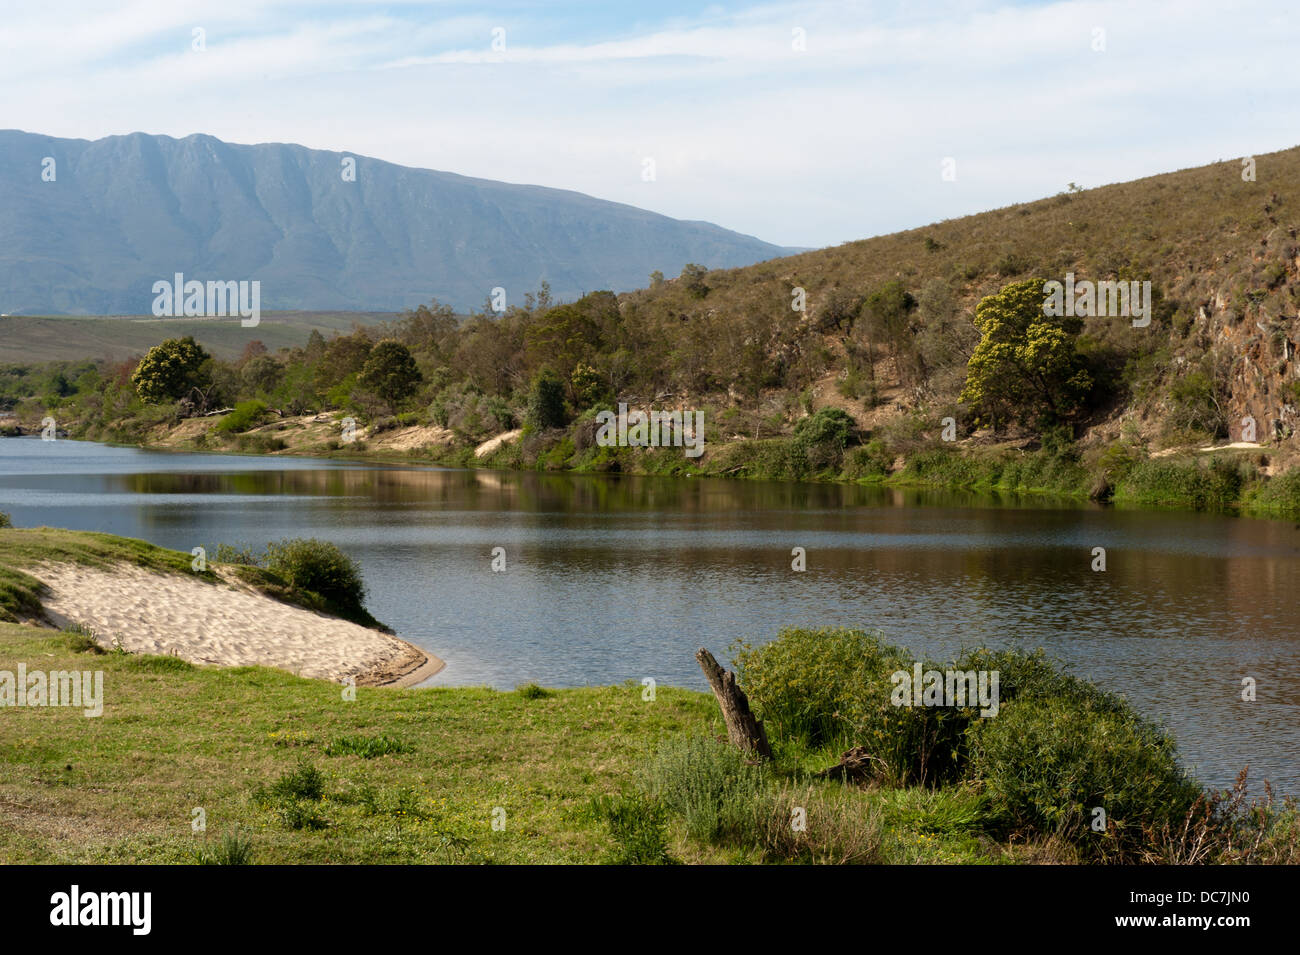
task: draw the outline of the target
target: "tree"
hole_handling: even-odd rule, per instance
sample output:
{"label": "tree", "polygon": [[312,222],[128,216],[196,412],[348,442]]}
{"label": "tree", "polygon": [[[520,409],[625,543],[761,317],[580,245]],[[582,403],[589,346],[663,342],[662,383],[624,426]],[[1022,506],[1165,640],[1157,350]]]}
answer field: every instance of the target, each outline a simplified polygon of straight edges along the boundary
{"label": "tree", "polygon": [[681,271],[680,278],[685,289],[693,296],[697,298],[704,298],[710,290],[704,280],[708,270],[704,266],[693,263],[686,263]]}
{"label": "tree", "polygon": [[863,304],[862,296],[845,289],[834,288],[830,292],[816,314],[815,326],[818,331],[824,332],[844,330],[850,332]]}
{"label": "tree", "polygon": [[130,379],[142,401],[153,404],[175,401],[185,396],[194,388],[202,388],[206,383],[201,369],[210,356],[189,336],[179,339],[168,339],[151,348],[136,368]]}
{"label": "tree", "polygon": [[891,347],[899,361],[900,371],[914,352],[910,338],[910,315],[917,305],[915,300],[899,280],[891,280],[867,296],[861,308],[861,325],[866,337],[871,380],[874,386],[875,345],[881,339]]}
{"label": "tree", "polygon": [[976,308],[975,324],[982,336],[969,361],[967,379],[960,400],[972,405],[977,421],[990,423],[995,430],[1011,421],[1047,426],[1075,414],[1087,398],[1094,384],[1077,349],[1077,337],[1083,326],[1082,318],[1048,316],[1043,308],[1046,297],[1042,278],[1011,284],[982,300]]}
{"label": "tree", "polygon": [[276,389],[282,377],[284,368],[273,356],[263,354],[254,357],[244,364],[240,371],[240,380],[245,393],[268,395]]}
{"label": "tree", "polygon": [[396,403],[412,395],[422,380],[422,376],[408,348],[400,342],[393,339],[385,339],[374,345],[364,363],[358,380],[362,386],[371,390],[386,402]]}
{"label": "tree", "polygon": [[548,369],[544,369],[534,380],[528,399],[525,419],[532,428],[539,430],[562,427],[567,421],[564,398],[565,387],[563,381]]}

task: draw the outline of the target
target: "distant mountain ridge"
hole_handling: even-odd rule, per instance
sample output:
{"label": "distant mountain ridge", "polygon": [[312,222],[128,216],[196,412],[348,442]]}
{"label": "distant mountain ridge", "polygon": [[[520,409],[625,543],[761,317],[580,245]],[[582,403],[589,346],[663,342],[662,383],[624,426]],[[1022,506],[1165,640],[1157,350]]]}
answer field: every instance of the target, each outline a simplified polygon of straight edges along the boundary
{"label": "distant mountain ridge", "polygon": [[[150,311],[153,283],[180,274],[204,281],[259,280],[262,309],[398,310],[436,299],[462,310],[481,307],[494,287],[505,288],[507,304],[522,304],[524,294],[549,281],[553,297],[568,299],[597,289],[628,290],[645,286],[653,269],[674,277],[688,261],[714,268],[738,267],[800,251],[781,247],[704,222],[684,221],[565,190],[500,182],[402,166],[358,155],[285,144],[236,145],[200,133],[182,139],[138,133],[89,141],[0,129],[0,312],[15,314],[142,314]],[[345,179],[345,159],[355,159],[355,181]]]}

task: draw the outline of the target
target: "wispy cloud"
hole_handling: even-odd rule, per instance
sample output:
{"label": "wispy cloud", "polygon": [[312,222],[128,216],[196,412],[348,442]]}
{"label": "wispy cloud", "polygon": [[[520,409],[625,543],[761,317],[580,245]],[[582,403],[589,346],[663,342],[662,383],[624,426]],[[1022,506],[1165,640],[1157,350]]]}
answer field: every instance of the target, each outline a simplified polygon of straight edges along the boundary
{"label": "wispy cloud", "polygon": [[[8,126],[87,138],[139,130],[179,135],[204,131],[235,142],[292,141],[473,175],[580,190],[687,218],[701,218],[787,244],[828,244],[1048,194],[1073,181],[1093,185],[1294,144],[1299,117],[1290,65],[1300,30],[1281,3],[1196,0],[1031,3],[953,0],[917,10],[905,3],[718,4],[701,13],[669,3],[640,10],[586,1],[528,4],[310,2],[306,0],[134,0],[108,13],[100,3],[52,0],[14,11],[0,32],[0,109]],[[941,181],[940,160],[957,160],[957,182]],[[656,181],[641,179],[645,158],[655,159]],[[205,30],[206,50],[192,49],[193,29]]]}

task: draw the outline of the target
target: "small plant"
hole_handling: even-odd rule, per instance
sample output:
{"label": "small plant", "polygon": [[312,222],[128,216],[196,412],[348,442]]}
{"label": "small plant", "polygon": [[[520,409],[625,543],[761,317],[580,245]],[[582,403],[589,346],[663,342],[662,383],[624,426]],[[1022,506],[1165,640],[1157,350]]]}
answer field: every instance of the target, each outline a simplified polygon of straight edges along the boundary
{"label": "small plant", "polygon": [[231,545],[222,543],[217,546],[215,559],[217,563],[253,566],[261,566],[261,559],[249,545]]}
{"label": "small plant", "polygon": [[537,683],[530,683],[518,686],[515,691],[525,699],[532,700],[546,698],[553,696],[553,692],[536,684]]}
{"label": "small plant", "polygon": [[316,813],[314,809],[299,802],[290,800],[285,800],[276,805],[275,810],[281,822],[287,829],[295,831],[304,830],[318,831],[328,827],[328,820]]}
{"label": "small plant", "polygon": [[237,831],[225,835],[211,852],[201,847],[196,854],[196,860],[199,865],[253,865],[252,841],[241,838]]}
{"label": "small plant", "polygon": [[383,735],[377,737],[351,736],[341,737],[327,744],[324,751],[328,756],[355,755],[368,759],[387,755],[407,753],[413,751],[411,746],[391,736]]}
{"label": "small plant", "polygon": [[267,411],[267,405],[258,399],[238,403],[233,410],[223,418],[217,426],[217,430],[227,433],[234,434],[242,433],[259,424],[265,419]]}
{"label": "small plant", "polygon": [[296,769],[281,776],[278,780],[267,787],[260,788],[254,795],[255,800],[264,804],[280,800],[301,800],[318,801],[322,799],[324,792],[324,775],[305,758],[300,760]]}
{"label": "small plant", "polygon": [[669,854],[667,844],[667,811],[657,800],[639,793],[626,793],[616,797],[600,796],[593,798],[590,808],[590,815],[605,822],[616,844],[603,861],[609,864],[622,865],[652,865],[675,864],[676,860]]}
{"label": "small plant", "polygon": [[64,633],[68,635],[68,647],[75,653],[84,653],[88,652],[94,655],[103,655],[105,651],[98,641],[93,631],[82,623],[74,622],[64,628]]}
{"label": "small plant", "polygon": [[9,514],[5,512],[0,512],[0,529],[7,528],[12,528],[13,526],[11,518]]}

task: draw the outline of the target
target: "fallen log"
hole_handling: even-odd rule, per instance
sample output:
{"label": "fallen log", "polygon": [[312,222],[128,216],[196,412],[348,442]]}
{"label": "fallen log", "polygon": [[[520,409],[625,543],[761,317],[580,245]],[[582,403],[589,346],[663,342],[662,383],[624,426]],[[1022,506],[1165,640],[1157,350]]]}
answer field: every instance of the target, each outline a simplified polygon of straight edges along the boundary
{"label": "fallen log", "polygon": [[870,754],[865,747],[856,746],[842,754],[840,762],[836,765],[816,773],[817,778],[829,778],[843,781],[860,782],[867,781],[880,775],[887,767],[883,760]]}
{"label": "fallen log", "polygon": [[761,720],[757,719],[750,709],[747,697],[737,684],[734,673],[723,668],[705,648],[700,648],[695,655],[719,703],[731,743],[767,759],[772,759],[772,752]]}

